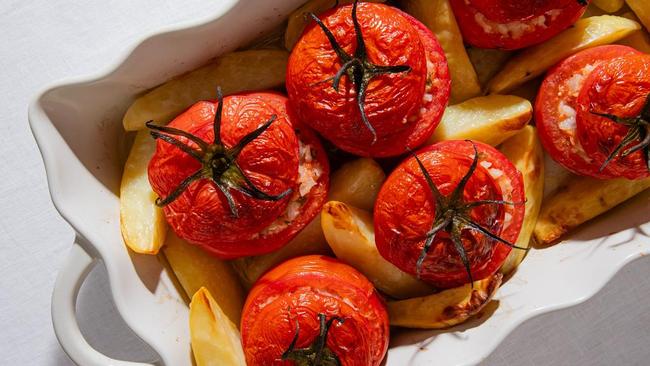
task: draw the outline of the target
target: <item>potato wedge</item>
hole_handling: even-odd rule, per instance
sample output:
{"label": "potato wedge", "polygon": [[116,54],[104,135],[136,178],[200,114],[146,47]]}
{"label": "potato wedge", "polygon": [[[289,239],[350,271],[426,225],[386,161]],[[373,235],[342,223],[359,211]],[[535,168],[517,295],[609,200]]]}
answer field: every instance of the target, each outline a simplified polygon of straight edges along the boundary
{"label": "potato wedge", "polygon": [[[328,199],[342,201],[369,211],[373,209],[375,200],[386,176],[381,167],[374,160],[366,158],[359,158],[343,165],[330,176],[330,190],[328,194]],[[258,256],[236,259],[232,263],[240,278],[244,287],[249,288],[267,270],[285,260],[303,255],[314,254],[330,254],[331,250],[326,241],[321,228],[321,219],[319,215],[309,224],[292,240],[284,247],[272,253]]]}
{"label": "potato wedge", "polygon": [[646,29],[646,30],[650,30],[650,3],[646,0],[626,0],[627,5],[628,5],[640,20]]}
{"label": "potato wedge", "polygon": [[202,287],[193,295],[190,305],[189,320],[191,343],[192,349],[197,366],[246,366],[245,356],[241,344],[241,336],[236,325],[228,318],[206,288]]}
{"label": "potato wedge", "polygon": [[623,179],[600,180],[588,177],[576,176],[571,176],[566,182],[547,198],[543,202],[534,233],[537,244],[544,246],[552,244],[562,237],[566,233],[589,220],[605,212],[650,187],[650,178],[634,181]]}
{"label": "potato wedge", "polygon": [[147,169],[149,162],[155,151],[156,142],[147,131],[141,131],[136,136],[132,146],[123,171],[120,190],[120,226],[123,239],[129,248],[135,252],[143,254],[157,254],[160,248],[164,243],[167,230],[167,226],[162,209],[155,204],[157,196],[153,191],[149,183]]}
{"label": "potato wedge", "polygon": [[[650,53],[650,36],[645,29],[640,29],[627,37],[616,43],[628,46],[645,53]],[[636,21],[640,21],[633,12],[629,12],[622,15],[624,17]]]}
{"label": "potato wedge", "polygon": [[487,90],[491,94],[502,94],[507,93],[528,81],[540,76],[553,65],[565,58],[584,49],[596,46],[615,42],[640,29],[640,25],[636,22],[617,16],[603,15],[579,20],[575,25],[549,40],[539,45],[528,48],[510,59],[502,69],[493,78],[488,84]]}
{"label": "potato wedge", "polygon": [[163,250],[164,255],[179,282],[189,298],[202,287],[206,288],[215,296],[220,308],[230,321],[238,326],[245,296],[237,277],[229,263],[212,256],[197,246],[191,245],[170,231]]}
{"label": "potato wedge", "polygon": [[[532,126],[526,126],[523,130],[503,143],[500,147],[501,152],[511,161],[522,174],[524,183],[526,199],[524,221],[516,245],[523,248],[529,248],[533,231],[535,227],[538,215],[541,207],[544,190],[545,173],[544,164],[544,153],[540,142],[537,136],[536,128]],[[517,249],[513,249],[500,269],[500,273],[507,275],[513,271],[522,261],[526,253],[524,250]]]}
{"label": "potato wedge", "polygon": [[216,98],[216,90],[219,85],[225,95],[250,90],[260,90],[284,86],[288,57],[288,53],[283,50],[247,50],[249,51],[234,52],[223,55],[214,62],[208,65],[173,79],[159,86],[140,97],[129,107],[123,119],[123,125],[126,131],[139,130],[145,128],[145,121],[152,120],[159,124],[166,124],[184,110],[198,101]]}
{"label": "potato wedge", "polygon": [[440,123],[427,143],[433,143],[446,140],[457,140],[470,139],[480,141],[495,146],[512,136],[528,124],[532,116],[532,107],[529,101],[516,96],[490,95],[471,99],[460,104],[454,105],[447,108]]}
{"label": "potato wedge", "polygon": [[431,295],[398,301],[389,301],[387,305],[391,326],[398,326],[411,328],[438,329],[450,327],[461,323],[475,315],[488,304],[501,284],[503,275],[499,273],[482,280],[475,281],[473,290],[469,284],[456,288],[450,289]]}
{"label": "potato wedge", "polygon": [[477,75],[466,51],[460,31],[448,0],[405,0],[401,3],[404,10],[419,20],[436,35],[447,57],[452,82],[450,104],[456,104],[481,94],[481,86]]}
{"label": "potato wedge", "polygon": [[374,227],[372,214],[366,211],[358,209],[338,201],[330,201],[323,208],[321,216],[321,223],[325,238],[337,257],[341,260],[351,265],[362,273],[381,291],[394,298],[403,299],[432,293],[433,289],[425,283],[402,271],[382,257],[376,247],[374,239]]}
{"label": "potato wedge", "polygon": [[512,55],[513,52],[495,49],[486,49],[474,47],[467,47],[467,53],[473,65],[481,85],[485,86],[490,79],[494,76]]}
{"label": "potato wedge", "polygon": [[624,6],[625,2],[625,0],[593,0],[592,3],[599,8],[608,13],[614,13],[618,11]]}
{"label": "potato wedge", "polygon": [[[313,13],[317,15],[326,11],[336,6],[337,0],[310,0],[290,14],[288,19],[288,23],[284,38],[284,43],[287,50],[291,50],[302,34],[304,29],[311,19],[309,18],[308,14]],[[341,5],[350,4],[354,0],[339,0],[337,4]],[[369,2],[385,2],[385,0],[363,0]]]}

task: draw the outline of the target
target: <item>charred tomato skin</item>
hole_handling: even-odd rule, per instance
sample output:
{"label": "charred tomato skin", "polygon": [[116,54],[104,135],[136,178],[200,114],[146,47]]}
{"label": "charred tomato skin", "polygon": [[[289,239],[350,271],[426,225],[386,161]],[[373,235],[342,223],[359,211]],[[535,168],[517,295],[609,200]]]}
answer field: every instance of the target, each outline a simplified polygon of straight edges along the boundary
{"label": "charred tomato skin", "polygon": [[577,0],[552,0],[548,1],[528,0],[451,0],[451,5],[462,33],[464,41],[476,47],[512,50],[528,47],[545,41],[574,24],[584,13],[587,7]]}
{"label": "charred tomato skin", "polygon": [[[343,76],[338,92],[333,89],[331,78],[343,66],[323,31],[313,21],[305,30],[291,53],[288,64],[286,85],[290,100],[301,120],[313,128],[341,149],[357,155],[383,157],[403,154],[406,147],[414,148],[420,145],[431,135],[441,119],[450,94],[450,76],[444,53],[434,34],[413,17],[395,8],[381,4],[369,3],[359,3],[357,13],[370,61],[378,65],[407,65],[411,68],[409,72],[378,75],[371,80],[367,90],[364,110],[370,122],[377,132],[377,140],[373,145],[371,132],[363,125],[356,101],[356,90],[347,75]],[[321,15],[320,19],[331,31],[346,52],[353,53],[356,48],[355,34],[351,16],[351,6],[341,6]]]}
{"label": "charred tomato skin", "polygon": [[[541,143],[548,154],[558,163],[575,174],[594,177],[600,179],[606,179],[612,177],[608,173],[599,171],[600,165],[584,151],[578,135],[577,114],[580,109],[578,98],[584,84],[591,73],[599,64],[621,57],[640,53],[634,49],[626,46],[616,45],[606,45],[592,48],[579,52],[565,59],[549,70],[539,90],[535,103],[535,120]],[[575,117],[574,122],[566,122]]]}
{"label": "charred tomato skin", "polygon": [[289,347],[298,327],[299,336],[295,348],[305,348],[313,343],[319,332],[318,314],[324,314],[327,318],[340,317],[344,322],[333,322],[326,340],[326,346],[337,355],[343,366],[376,366],[380,364],[388,348],[389,334],[388,314],[383,300],[374,287],[360,272],[336,259],[324,256],[313,255],[291,259],[279,265],[262,276],[250,291],[244,306],[241,323],[242,342],[248,366],[275,365],[294,365],[289,361],[282,361],[281,356]]}
{"label": "charred tomato skin", "polygon": [[[650,93],[650,57],[646,54],[630,54],[599,64],[588,76],[580,93],[578,99],[577,129],[580,142],[586,153],[594,159],[594,163],[599,167],[605,163],[607,158],[628,132],[629,128],[604,117],[596,115],[592,112],[605,113],[624,118],[630,118],[638,116],[643,108]],[[642,179],[650,176],[642,150],[626,156],[617,156],[603,168],[603,172],[612,178],[621,177],[629,179]]]}
{"label": "charred tomato skin", "polygon": [[[414,157],[410,157],[400,164],[387,179],[380,191],[374,209],[374,220],[376,244],[381,255],[402,270],[413,275],[417,275],[416,263],[425,243],[426,235],[435,220],[435,208],[436,202]],[[473,141],[478,150],[479,164],[466,185],[463,195],[465,202],[484,200],[503,200],[522,203],[525,199],[522,175],[505,156],[491,146]],[[444,141],[422,149],[416,153],[442,195],[449,195],[468,171],[475,155],[471,141]],[[460,257],[450,239],[449,233],[441,231],[436,237],[422,265],[420,279],[438,288],[452,288],[469,282],[468,275]],[[511,251],[510,247],[501,243],[490,241],[476,231],[463,230],[461,238],[467,255],[474,281],[485,278],[496,272]],[[470,218],[496,235],[512,243],[516,242],[523,222],[524,205],[479,206],[470,210]]]}
{"label": "charred tomato skin", "polygon": [[[232,189],[230,191],[239,210],[239,217],[233,217],[226,199],[213,182],[207,179],[202,179],[192,183],[177,199],[164,207],[166,220],[177,235],[193,244],[199,245],[214,255],[226,259],[269,252],[282,246],[307,223],[299,222],[283,233],[266,238],[260,236],[259,232],[272,223],[287,209],[291,195],[277,201],[258,200]],[[227,96],[224,100],[220,135],[224,145],[230,149],[245,136],[275,115],[276,119],[267,130],[245,147],[238,156],[237,163],[250,181],[266,194],[276,195],[290,189],[294,192],[298,187],[299,141],[293,126],[299,126],[294,113],[287,109],[286,98],[274,93],[259,92]],[[155,153],[149,164],[148,173],[150,183],[155,193],[166,198],[184,179],[202,167],[201,163],[167,142],[158,140]],[[174,119],[168,126],[186,131],[210,143],[214,140],[213,123],[217,107],[217,102],[203,101],[197,103]],[[316,215],[324,200],[324,193],[309,198],[311,204],[303,206],[305,218]],[[311,132],[305,130],[300,133],[322,150],[322,148]],[[313,192],[326,191],[328,182],[326,177]],[[184,143],[196,147],[194,143],[185,138],[179,137]],[[326,157],[323,151],[319,156],[325,160],[324,166],[328,169]]]}

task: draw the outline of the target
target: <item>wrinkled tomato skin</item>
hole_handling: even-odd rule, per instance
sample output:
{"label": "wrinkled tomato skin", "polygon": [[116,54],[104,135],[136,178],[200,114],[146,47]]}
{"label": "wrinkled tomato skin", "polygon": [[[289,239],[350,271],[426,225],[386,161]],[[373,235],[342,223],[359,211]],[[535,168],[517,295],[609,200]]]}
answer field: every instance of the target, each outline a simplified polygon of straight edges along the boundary
{"label": "wrinkled tomato skin", "polygon": [[[425,235],[432,227],[435,217],[435,199],[415,159],[411,157],[402,162],[387,179],[380,191],[374,209],[375,234],[377,248],[382,256],[402,270],[413,275],[417,274],[416,263],[426,240]],[[465,202],[481,200],[504,200],[512,202],[523,202],[525,198],[521,173],[498,151],[492,147],[475,141],[479,154],[479,165],[465,187],[464,196]],[[442,195],[448,196],[467,172],[474,156],[474,152],[471,143],[466,141],[445,141],[422,149],[417,153]],[[469,282],[468,276],[460,257],[446,232],[439,232],[422,266],[419,278],[439,288],[452,288]],[[486,240],[484,236],[473,231],[463,230],[462,239],[469,261],[474,280],[482,279],[496,272],[511,251],[510,246]],[[483,205],[472,209],[470,215],[473,220],[509,242],[516,242],[523,222],[524,204],[512,205]]]}
{"label": "wrinkled tomato skin", "polygon": [[[416,148],[429,137],[439,122],[449,98],[451,82],[445,56],[439,43],[433,34],[417,20],[395,8],[380,4],[360,3],[357,12],[370,61],[379,65],[408,65],[412,69],[409,73],[386,74],[373,78],[368,87],[365,102],[365,111],[371,124],[377,132],[378,140],[372,145],[372,134],[363,123],[356,102],[355,85],[344,75],[338,92],[333,89],[331,81],[323,82],[335,75],[342,65],[340,61],[322,30],[313,21],[306,29],[290,55],[287,71],[287,89],[290,100],[301,120],[312,127],[341,149],[357,155],[382,157],[402,154],[407,147]],[[351,6],[342,6],[325,13],[320,17],[332,32],[345,51],[351,54],[357,48],[351,15]]]}
{"label": "wrinkled tomato skin", "polygon": [[261,277],[251,290],[244,305],[241,323],[242,342],[248,366],[293,365],[293,361],[281,361],[281,356],[289,346],[299,325],[299,336],[295,348],[305,348],[313,343],[319,332],[318,314],[324,314],[329,319],[335,316],[345,319],[343,323],[333,322],[327,338],[327,347],[337,355],[343,366],[379,366],[388,348],[389,336],[388,314],[383,300],[374,287],[363,275],[353,268],[333,258],[315,255],[291,259],[279,265]]}
{"label": "wrinkled tomato skin", "polygon": [[[576,0],[550,0],[546,1],[534,0],[451,0],[451,5],[462,33],[464,41],[476,47],[512,50],[528,47],[542,42],[556,35],[576,22],[586,11],[587,5],[582,5]],[[509,26],[509,31],[498,31]]]}
{"label": "wrinkled tomato skin", "polygon": [[[178,236],[205,249],[216,256],[226,259],[269,252],[282,246],[307,223],[294,222],[295,226],[266,238],[257,234],[286,210],[291,195],[277,202],[257,200],[231,189],[231,193],[238,208],[239,218],[232,217],[227,200],[212,181],[205,179],[193,182],[182,195],[164,208],[166,220]],[[261,92],[236,95],[225,97],[221,128],[221,138],[226,147],[232,147],[244,136],[276,114],[277,118],[268,129],[244,148],[237,160],[245,175],[261,190],[268,194],[277,195],[288,189],[296,190],[297,186],[299,156],[298,141],[293,125],[298,123],[292,111],[286,109],[286,98],[274,93]],[[149,180],[155,193],[162,197],[169,195],[182,180],[202,167],[199,162],[177,148],[158,139],[156,150],[148,168]],[[210,143],[214,141],[213,122],[216,111],[216,102],[203,101],[196,104],[170,122],[169,126],[187,131]],[[303,206],[306,219],[311,220],[323,203],[325,194],[321,193],[310,198],[311,203]],[[326,177],[313,192],[327,191],[328,181]],[[306,130],[300,135],[314,140],[318,148],[322,148],[311,132]],[[180,140],[197,148],[194,144],[181,136]],[[324,166],[328,169],[326,157],[323,151],[320,158],[325,160]]]}
{"label": "wrinkled tomato skin", "polygon": [[575,123],[566,123],[567,119],[566,110],[577,112],[579,110],[578,99],[582,87],[593,69],[600,64],[626,55],[639,54],[639,52],[627,46],[615,45],[607,45],[587,49],[565,59],[549,70],[539,90],[535,104],[535,120],[541,143],[548,154],[557,162],[568,170],[576,174],[602,179],[606,179],[611,176],[605,172],[599,172],[600,165],[591,158],[584,150],[578,137],[577,124],[577,115]]}
{"label": "wrinkled tomato skin", "polygon": [[[639,115],[650,93],[650,56],[643,54],[632,54],[602,63],[595,68],[586,80],[578,98],[578,107],[577,124],[579,140],[586,153],[593,158],[596,165],[601,166],[627,133],[629,128],[621,124],[616,123],[607,118],[595,115],[591,112],[606,113],[625,118],[635,117]],[[650,176],[642,150],[623,157],[616,157],[604,169],[604,173],[612,178],[621,177],[629,179],[642,179]]]}

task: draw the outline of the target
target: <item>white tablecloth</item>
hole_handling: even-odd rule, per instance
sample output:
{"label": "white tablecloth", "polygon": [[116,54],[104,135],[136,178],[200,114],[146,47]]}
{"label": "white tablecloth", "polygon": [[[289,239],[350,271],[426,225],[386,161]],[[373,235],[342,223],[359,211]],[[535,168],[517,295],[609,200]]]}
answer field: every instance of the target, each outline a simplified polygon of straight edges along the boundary
{"label": "white tablecloth", "polygon": [[[37,90],[56,79],[93,73],[114,61],[116,51],[130,47],[132,39],[161,26],[209,14],[219,1],[191,0],[87,0],[83,1],[1,0],[0,5],[0,365],[72,365],[60,348],[53,332],[50,317],[50,296],[57,269],[61,266],[73,239],[72,231],[54,210],[49,198],[41,159],[28,128],[26,115],[28,100]],[[485,361],[484,365],[650,365],[650,258],[644,258],[628,266],[594,298],[581,306],[541,316],[522,325]],[[121,322],[111,302],[104,269],[97,267],[82,289],[78,308],[81,327],[92,345],[113,357],[134,360],[148,359],[152,353]]]}

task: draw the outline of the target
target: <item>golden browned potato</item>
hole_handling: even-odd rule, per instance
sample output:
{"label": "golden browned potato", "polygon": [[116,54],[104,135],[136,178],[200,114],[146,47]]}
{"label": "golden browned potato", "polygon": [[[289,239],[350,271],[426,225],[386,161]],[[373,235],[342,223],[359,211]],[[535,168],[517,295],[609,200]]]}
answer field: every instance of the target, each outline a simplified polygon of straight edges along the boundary
{"label": "golden browned potato", "polygon": [[163,250],[163,254],[184,290],[189,298],[202,287],[207,288],[214,296],[220,308],[230,321],[238,326],[240,320],[244,299],[244,293],[236,276],[229,263],[212,256],[197,246],[191,245],[170,231]]}
{"label": "golden browned potato", "polygon": [[646,0],[626,0],[627,5],[628,5],[640,20],[643,25],[644,25],[646,29],[650,29],[650,3]]}
{"label": "golden browned potato", "polygon": [[419,20],[431,30],[438,38],[447,58],[452,82],[450,104],[456,104],[481,94],[481,86],[473,66],[467,54],[460,31],[448,0],[402,0],[403,9]]}
{"label": "golden browned potato", "polygon": [[639,180],[616,179],[606,180],[600,180],[592,178],[573,175],[543,202],[534,233],[536,241],[539,245],[549,245],[555,242],[571,230],[593,218],[611,209],[630,198],[650,187],[650,178]]}
{"label": "golden browned potato", "polygon": [[[528,248],[541,206],[544,190],[545,173],[544,164],[544,153],[540,142],[537,136],[536,128],[532,126],[526,126],[523,130],[503,143],[500,148],[501,152],[511,161],[522,174],[524,183],[526,200],[524,221],[516,245],[523,248]],[[517,249],[513,249],[500,269],[500,272],[505,275],[511,273],[522,261],[526,253],[524,250]]]}
{"label": "golden browned potato", "polygon": [[593,0],[593,4],[598,7],[604,11],[608,13],[614,13],[618,11],[624,6],[625,2],[625,0]]}
{"label": "golden browned potato", "polygon": [[[328,196],[329,200],[336,200],[348,203],[367,210],[372,210],[378,193],[386,177],[382,169],[374,160],[366,158],[359,158],[343,165],[331,175]],[[232,263],[246,289],[250,287],[259,277],[270,268],[288,259],[309,254],[327,254],[331,252],[322,232],[320,214],[292,240],[286,245],[275,252],[259,256],[236,259]]]}
{"label": "golden browned potato", "polygon": [[191,343],[192,349],[197,366],[246,366],[245,356],[241,344],[241,337],[236,325],[228,318],[206,288],[202,287],[193,295],[190,305],[189,320]]}
{"label": "golden browned potato", "polygon": [[144,129],[147,121],[152,120],[158,124],[166,124],[187,108],[200,100],[215,99],[218,85],[222,88],[222,92],[226,95],[249,90],[260,90],[284,86],[288,55],[285,50],[249,50],[225,54],[212,63],[208,65],[173,79],[159,86],[140,97],[129,107],[123,119],[123,127],[128,131]]}
{"label": "golden browned potato", "polygon": [[155,151],[156,142],[147,131],[140,131],[134,141],[123,171],[120,190],[120,226],[123,239],[129,248],[135,252],[145,254],[157,254],[165,239],[167,226],[162,209],[155,204],[157,196],[153,191],[149,183],[147,169],[149,162]]}
{"label": "golden browned potato", "polygon": [[512,51],[507,51],[495,49],[486,49],[474,47],[467,47],[467,53],[473,65],[481,85],[485,86],[490,79],[496,74],[512,55]]}
{"label": "golden browned potato", "polygon": [[323,231],[327,241],[335,254],[339,259],[349,264],[361,272],[381,291],[392,297],[400,299],[429,294],[433,292],[431,287],[399,269],[381,256],[376,247],[374,237],[374,227],[372,213],[335,201],[330,201],[323,207],[321,221]]}
{"label": "golden browned potato", "polygon": [[540,76],[553,65],[565,58],[584,49],[596,46],[615,42],[640,29],[640,25],[636,22],[622,17],[606,15],[581,19],[572,27],[543,43],[526,49],[509,60],[503,68],[493,78],[488,84],[487,91],[492,94],[502,94],[507,93],[528,81]]}
{"label": "golden browned potato", "polygon": [[388,301],[387,306],[391,325],[412,328],[437,329],[445,328],[460,324],[479,312],[488,304],[499,287],[502,280],[502,275],[498,273],[485,279],[474,282],[474,289],[468,284],[461,287],[450,289],[431,295],[398,301]]}
{"label": "golden browned potato", "polygon": [[494,146],[499,144],[519,131],[528,124],[532,116],[532,107],[529,101],[519,97],[502,95],[491,95],[487,96],[474,98],[459,104],[447,108],[439,125],[427,143],[433,143],[446,140],[460,140],[469,139],[483,142]]}
{"label": "golden browned potato", "polygon": [[[645,28],[642,28],[616,43],[628,46],[638,50],[645,53],[650,53],[650,36]],[[624,14],[623,13],[623,17],[636,21],[640,21],[633,12],[629,12]]]}
{"label": "golden browned potato", "polygon": [[[288,19],[288,23],[284,38],[284,43],[287,50],[291,50],[300,37],[304,29],[311,19],[308,14],[313,13],[317,15],[326,11],[336,6],[337,0],[310,0],[290,14]],[[354,0],[339,0],[337,4],[341,5],[350,4]],[[385,2],[385,0],[363,0],[369,2]]]}

